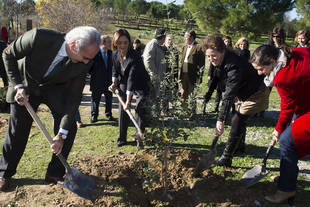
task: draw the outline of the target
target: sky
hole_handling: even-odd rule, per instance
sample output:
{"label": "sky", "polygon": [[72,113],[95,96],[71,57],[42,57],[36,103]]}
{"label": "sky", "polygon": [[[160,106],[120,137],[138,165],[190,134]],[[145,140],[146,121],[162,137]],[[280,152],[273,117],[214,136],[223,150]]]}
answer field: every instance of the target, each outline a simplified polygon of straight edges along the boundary
{"label": "sky", "polygon": [[[168,3],[172,3],[174,0],[156,0],[156,1],[160,2],[164,4]],[[175,0],[175,1],[174,4],[179,4],[177,5],[184,4],[184,0]],[[147,0],[145,1],[150,2],[155,1],[153,0]]]}

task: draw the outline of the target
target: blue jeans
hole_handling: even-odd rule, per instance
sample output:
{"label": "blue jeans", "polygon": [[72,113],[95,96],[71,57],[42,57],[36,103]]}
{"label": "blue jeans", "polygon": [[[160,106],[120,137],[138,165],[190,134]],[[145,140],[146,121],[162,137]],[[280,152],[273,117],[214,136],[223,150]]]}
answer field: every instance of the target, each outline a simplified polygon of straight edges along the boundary
{"label": "blue jeans", "polygon": [[278,189],[281,191],[287,192],[291,192],[296,191],[296,186],[297,178],[299,170],[297,165],[298,163],[298,156],[293,138],[291,124],[290,126],[286,128],[282,134],[280,136],[280,177],[278,183]]}

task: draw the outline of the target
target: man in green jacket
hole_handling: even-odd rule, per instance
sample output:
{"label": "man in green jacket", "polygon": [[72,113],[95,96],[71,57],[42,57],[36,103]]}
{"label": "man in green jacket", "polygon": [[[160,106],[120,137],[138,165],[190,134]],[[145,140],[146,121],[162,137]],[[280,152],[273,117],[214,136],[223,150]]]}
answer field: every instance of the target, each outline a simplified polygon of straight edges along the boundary
{"label": "man in green jacket", "polygon": [[[92,65],[92,60],[99,50],[100,40],[100,33],[93,27],[84,26],[74,28],[66,34],[57,31],[45,29],[34,29],[25,33],[9,45],[3,53],[3,58],[6,71],[8,75],[9,82],[9,86],[7,94],[7,102],[10,103],[10,116],[8,129],[4,141],[2,155],[0,162],[0,191],[7,189],[9,185],[10,178],[16,173],[16,169],[25,149],[33,120],[24,106],[25,101],[28,101],[35,111],[42,102],[50,108],[54,118],[54,130],[55,136],[51,145],[53,155],[46,172],[45,180],[50,183],[57,183],[63,181],[63,177],[65,173],[65,169],[56,155],[60,154],[67,158],[73,144],[76,133],[75,115],[81,100],[86,75]],[[20,96],[23,101],[17,100]]]}

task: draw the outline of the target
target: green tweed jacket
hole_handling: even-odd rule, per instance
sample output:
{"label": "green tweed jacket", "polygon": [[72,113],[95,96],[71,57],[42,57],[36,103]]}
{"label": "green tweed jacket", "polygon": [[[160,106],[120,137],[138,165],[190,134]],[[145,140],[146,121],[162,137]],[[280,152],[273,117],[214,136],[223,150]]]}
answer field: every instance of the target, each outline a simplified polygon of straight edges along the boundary
{"label": "green tweed jacket", "polygon": [[86,75],[91,67],[93,62],[90,60],[88,64],[80,63],[74,63],[70,62],[65,70],[53,79],[47,82],[43,83],[43,77],[52,63],[63,43],[65,34],[53,30],[43,29],[34,29],[25,33],[7,47],[3,53],[3,58],[6,71],[8,75],[9,82],[9,86],[6,98],[8,103],[13,103],[16,90],[13,88],[18,84],[23,84],[26,90],[29,95],[36,95],[44,97],[45,103],[54,111],[58,113],[64,114],[61,121],[60,128],[66,129],[68,130],[75,118],[76,111],[81,101],[83,88],[84,88]]}

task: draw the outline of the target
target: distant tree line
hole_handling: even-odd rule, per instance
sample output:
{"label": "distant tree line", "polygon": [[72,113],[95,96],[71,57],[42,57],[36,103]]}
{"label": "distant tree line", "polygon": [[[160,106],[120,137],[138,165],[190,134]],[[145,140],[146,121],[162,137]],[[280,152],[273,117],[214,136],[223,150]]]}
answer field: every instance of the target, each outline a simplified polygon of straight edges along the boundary
{"label": "distant tree line", "polygon": [[[219,33],[234,36],[246,36],[249,38],[255,38],[270,31],[276,26],[282,26],[287,30],[290,35],[301,28],[310,29],[310,0],[300,0],[296,1],[290,0],[212,0],[184,0],[184,5],[176,5],[174,0],[167,0],[167,5],[157,1],[149,2],[145,0],[41,0],[1,0],[1,16],[12,21],[20,16],[24,16],[31,13],[38,12],[40,18],[45,26],[52,25],[53,28],[57,28],[57,24],[63,24],[67,21],[75,25],[89,23],[93,25],[98,23],[98,17],[108,19],[107,16],[123,16],[124,20],[129,15],[139,20],[141,17],[145,18],[161,20],[166,19],[173,19],[185,22],[185,24],[189,22],[197,24],[200,30],[206,33]],[[296,7],[300,19],[290,21],[285,15],[286,12],[291,10]],[[72,5],[68,8],[65,6]],[[51,21],[56,19],[58,21]]]}

